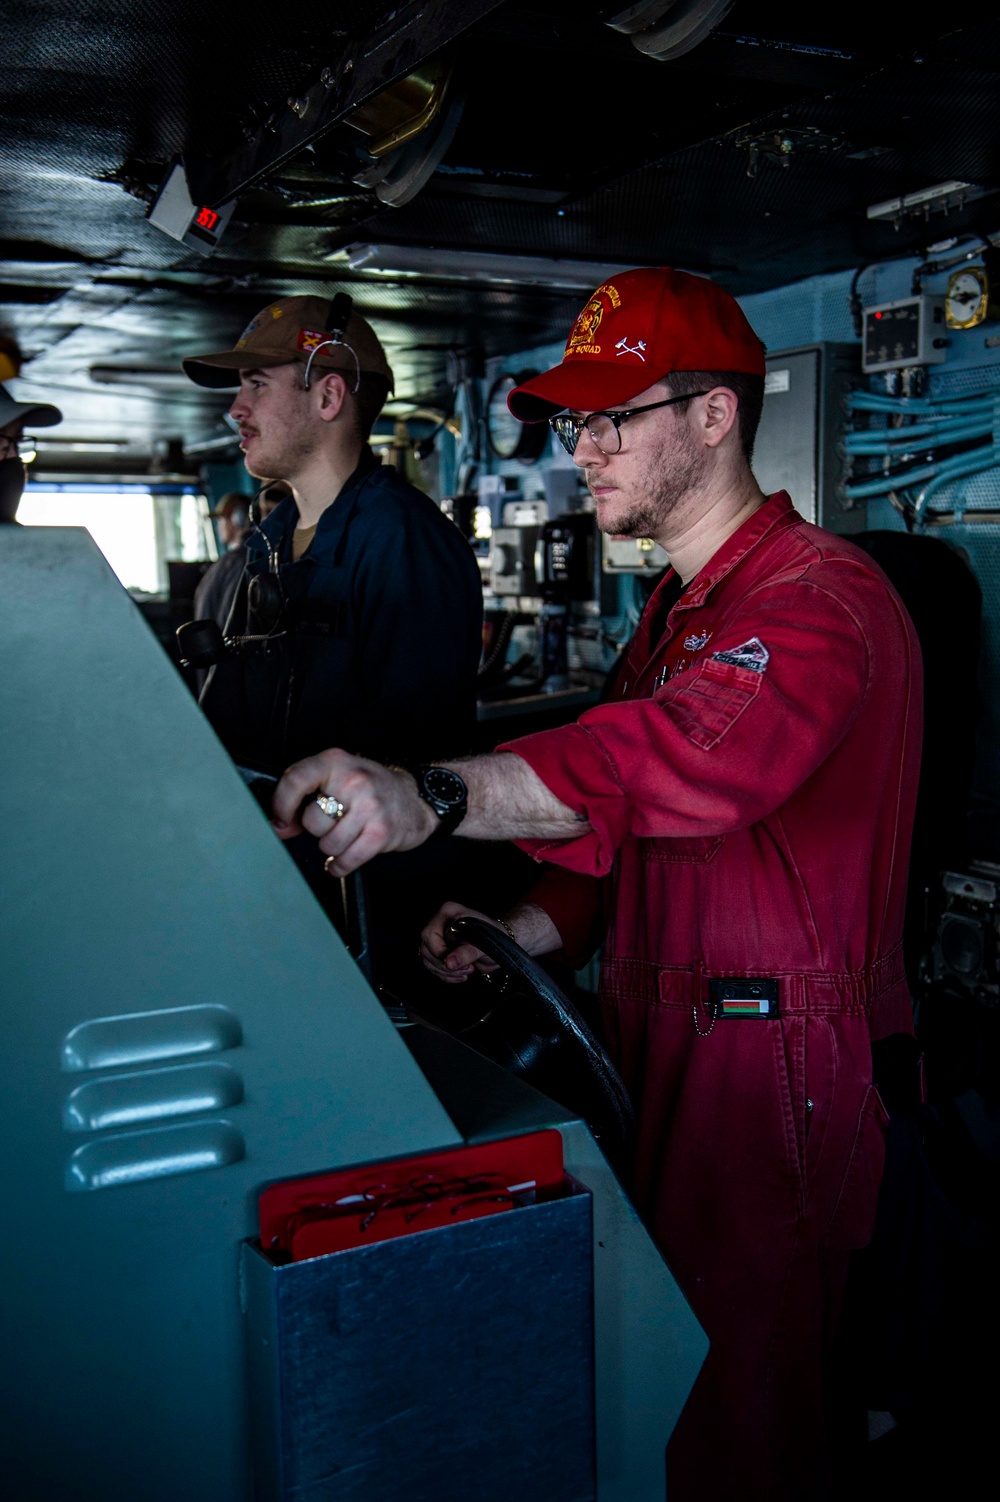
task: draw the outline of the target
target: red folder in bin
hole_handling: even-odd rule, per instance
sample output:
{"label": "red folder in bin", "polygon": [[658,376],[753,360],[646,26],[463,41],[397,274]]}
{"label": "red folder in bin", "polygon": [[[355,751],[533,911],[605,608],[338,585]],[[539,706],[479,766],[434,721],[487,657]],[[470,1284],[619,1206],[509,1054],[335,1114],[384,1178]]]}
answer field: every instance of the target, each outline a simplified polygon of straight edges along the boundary
{"label": "red folder in bin", "polygon": [[533,1194],[550,1195],[562,1186],[564,1175],[561,1133],[553,1129],[492,1142],[346,1169],[271,1185],[259,1198],[261,1248],[266,1252],[283,1254],[297,1261],[508,1210]]}

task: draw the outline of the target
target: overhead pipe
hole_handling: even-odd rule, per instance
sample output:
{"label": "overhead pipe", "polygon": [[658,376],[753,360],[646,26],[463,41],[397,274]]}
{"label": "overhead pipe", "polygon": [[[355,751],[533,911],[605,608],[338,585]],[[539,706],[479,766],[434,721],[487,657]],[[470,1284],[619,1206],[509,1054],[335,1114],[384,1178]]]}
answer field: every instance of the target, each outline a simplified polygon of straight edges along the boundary
{"label": "overhead pipe", "polygon": [[931,439],[931,443],[917,441],[915,446],[925,448],[934,445],[938,446],[991,435],[993,427],[992,414],[985,421],[981,419],[971,422],[958,422],[940,425],[916,424],[910,427],[867,432],[849,433],[844,440],[845,452],[853,454],[880,454],[889,456],[912,445],[917,440]]}
{"label": "overhead pipe", "polygon": [[894,397],[858,389],[849,393],[848,404],[852,411],[867,410],[907,415],[911,413],[922,415],[926,413],[951,412],[956,408],[960,410],[983,403],[991,404],[996,394],[990,387],[961,397],[917,398]]}
{"label": "overhead pipe", "polygon": [[983,391],[960,397],[937,399],[900,399],[872,392],[854,391],[849,396],[850,409],[918,417],[918,421],[903,426],[851,431],[843,439],[843,450],[847,455],[892,461],[904,459],[912,449],[938,448],[981,439],[989,440],[972,450],[905,469],[891,469],[845,485],[842,492],[852,502],[924,485],[914,509],[914,525],[923,526],[930,498],[953,480],[993,467],[1000,452],[1000,392]]}
{"label": "overhead pipe", "polygon": [[844,493],[851,501],[871,498],[896,490],[904,490],[924,481],[930,482],[921,496],[925,510],[929,493],[933,494],[943,484],[997,464],[1000,450],[994,443],[972,452],[903,472],[887,473],[844,486]]}

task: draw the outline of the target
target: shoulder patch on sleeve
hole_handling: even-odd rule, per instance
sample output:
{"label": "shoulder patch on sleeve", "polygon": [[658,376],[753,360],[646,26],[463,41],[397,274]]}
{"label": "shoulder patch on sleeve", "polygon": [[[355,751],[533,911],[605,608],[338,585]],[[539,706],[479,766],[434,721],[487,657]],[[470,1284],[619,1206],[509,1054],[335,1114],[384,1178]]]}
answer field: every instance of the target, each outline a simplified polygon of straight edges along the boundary
{"label": "shoulder patch on sleeve", "polygon": [[741,667],[757,673],[763,673],[767,667],[771,655],[759,638],[754,637],[736,648],[712,653],[712,660]]}

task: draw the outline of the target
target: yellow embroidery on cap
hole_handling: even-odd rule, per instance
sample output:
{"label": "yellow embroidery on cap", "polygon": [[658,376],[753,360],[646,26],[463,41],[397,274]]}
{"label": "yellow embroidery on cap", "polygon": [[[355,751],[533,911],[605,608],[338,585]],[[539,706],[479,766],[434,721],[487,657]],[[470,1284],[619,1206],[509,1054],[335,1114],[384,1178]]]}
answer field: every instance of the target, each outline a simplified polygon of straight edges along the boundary
{"label": "yellow embroidery on cap", "polygon": [[236,345],[237,350],[245,347],[251,335],[255,332],[259,325],[259,315],[251,321],[244,330]]}
{"label": "yellow embroidery on cap", "polygon": [[579,315],[569,336],[564,355],[595,355],[601,353],[601,346],[595,343],[594,339],[605,312],[604,299],[609,303],[612,312],[621,306],[622,299],[618,289],[611,283],[605,283],[598,289]]}
{"label": "yellow embroidery on cap", "polygon": [[577,353],[593,353],[595,348],[593,340],[602,319],[604,310],[598,293],[591,299],[578,316],[569,337],[564,354]]}

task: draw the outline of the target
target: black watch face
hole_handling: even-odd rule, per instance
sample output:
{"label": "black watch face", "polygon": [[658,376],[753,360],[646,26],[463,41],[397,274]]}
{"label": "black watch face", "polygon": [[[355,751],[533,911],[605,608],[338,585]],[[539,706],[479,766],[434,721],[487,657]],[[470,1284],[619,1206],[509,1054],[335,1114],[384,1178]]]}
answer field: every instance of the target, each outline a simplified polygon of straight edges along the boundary
{"label": "black watch face", "polygon": [[430,767],[424,773],[423,782],[426,793],[436,801],[450,807],[460,806],[466,798],[466,787],[460,776],[449,769],[438,767]]}

